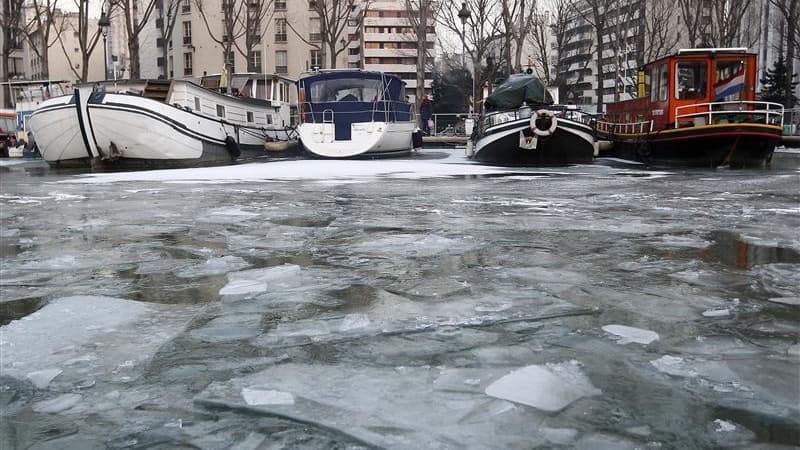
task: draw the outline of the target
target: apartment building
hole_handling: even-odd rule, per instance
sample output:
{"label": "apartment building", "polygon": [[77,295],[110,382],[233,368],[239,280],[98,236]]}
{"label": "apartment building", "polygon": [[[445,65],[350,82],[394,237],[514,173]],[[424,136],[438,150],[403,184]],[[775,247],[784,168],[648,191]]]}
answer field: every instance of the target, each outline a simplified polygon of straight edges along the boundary
{"label": "apartment building", "polygon": [[[398,75],[406,82],[408,92],[413,100],[417,84],[417,57],[420,50],[417,38],[404,3],[406,2],[379,0],[368,3],[363,22],[359,28],[351,27],[351,32],[360,37],[349,45],[347,66],[355,68],[362,67],[367,70],[381,71]],[[430,95],[432,86],[434,62],[433,51],[436,39],[434,23],[431,18],[426,35],[424,47],[429,51],[425,80],[425,92]]]}
{"label": "apartment building", "polygon": [[565,31],[564,43],[559,53],[557,68],[561,84],[559,88],[560,102],[577,104],[589,111],[596,110],[598,103],[597,83],[602,83],[602,103],[606,104],[613,101],[629,99],[635,95],[638,68],[644,63],[645,30],[642,24],[645,17],[646,2],[642,0],[625,0],[613,4],[613,6],[602,12],[604,16],[602,34],[602,57],[599,66],[597,60],[596,33],[590,5],[584,2],[580,11],[567,21],[569,25]]}
{"label": "apartment building", "polygon": [[[28,80],[38,80],[45,79],[77,82],[82,72],[81,65],[83,63],[78,31],[79,15],[75,12],[67,12],[56,9],[53,18],[54,25],[49,37],[50,47],[45,46],[42,30],[34,28],[29,30],[30,38],[21,42],[21,71],[19,77]],[[104,80],[103,45],[103,39],[100,37],[89,59],[87,81]],[[32,23],[33,16],[36,12],[31,6],[24,7],[23,20],[27,23]],[[87,33],[90,38],[97,32],[97,18],[90,18]],[[47,51],[47,71],[43,66],[43,59],[39,55]],[[36,46],[38,53],[32,47]]]}
{"label": "apartment building", "polygon": [[[232,9],[237,9],[239,1],[243,3],[242,23],[233,28],[233,36],[237,45],[231,45],[231,50],[225,54],[225,45],[230,39],[224,31],[224,0],[202,0],[204,19],[195,0],[170,0],[180,2],[179,8],[170,8],[169,0],[163,0],[154,13],[153,27],[155,32],[140,37],[142,77],[157,77],[167,65],[167,78],[198,78],[206,74],[220,74],[226,62],[233,72],[275,74],[295,79],[302,73],[325,65],[321,45],[320,19],[311,11],[308,0],[273,0],[268,11],[263,10],[261,0],[229,0],[235,3]],[[337,59],[338,67],[346,66],[346,51]],[[178,11],[174,17],[169,14],[172,9]],[[165,29],[167,33],[162,40],[160,36]],[[250,27],[243,26],[249,21]],[[166,45],[166,52],[161,51]]]}

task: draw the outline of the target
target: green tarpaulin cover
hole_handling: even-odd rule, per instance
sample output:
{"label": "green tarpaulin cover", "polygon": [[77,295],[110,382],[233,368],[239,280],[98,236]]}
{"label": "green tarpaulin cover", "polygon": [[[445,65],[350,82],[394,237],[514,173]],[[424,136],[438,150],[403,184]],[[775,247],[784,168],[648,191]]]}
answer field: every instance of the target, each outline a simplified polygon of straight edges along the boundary
{"label": "green tarpaulin cover", "polygon": [[515,109],[520,107],[524,104],[531,104],[548,105],[553,103],[552,97],[544,85],[539,79],[532,75],[524,74],[517,74],[509,77],[506,81],[496,88],[494,92],[486,98],[485,105],[488,110],[500,110]]}

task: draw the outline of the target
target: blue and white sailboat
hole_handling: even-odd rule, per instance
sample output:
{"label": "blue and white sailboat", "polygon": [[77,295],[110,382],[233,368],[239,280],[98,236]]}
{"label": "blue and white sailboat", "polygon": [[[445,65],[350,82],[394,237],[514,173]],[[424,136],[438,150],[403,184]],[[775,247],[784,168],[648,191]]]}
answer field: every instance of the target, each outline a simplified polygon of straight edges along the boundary
{"label": "blue and white sailboat", "polygon": [[416,129],[412,104],[405,100],[405,84],[399,77],[379,72],[348,69],[319,71],[300,79],[297,84],[301,120],[297,130],[301,143],[305,150],[316,155],[329,158],[393,156],[407,154],[414,148],[412,135]]}

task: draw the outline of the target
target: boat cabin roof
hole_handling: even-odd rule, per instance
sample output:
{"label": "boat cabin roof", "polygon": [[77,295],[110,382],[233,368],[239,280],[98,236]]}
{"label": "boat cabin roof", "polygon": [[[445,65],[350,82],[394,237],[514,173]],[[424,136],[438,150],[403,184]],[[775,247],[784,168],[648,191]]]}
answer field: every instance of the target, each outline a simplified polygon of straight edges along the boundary
{"label": "boat cabin roof", "polygon": [[346,101],[371,102],[380,100],[405,101],[405,83],[399,76],[376,71],[350,70],[333,70],[316,72],[298,80],[298,89],[304,99],[313,103]]}
{"label": "boat cabin roof", "polygon": [[748,52],[746,48],[694,48],[692,49],[681,49],[674,53],[649,62],[644,65],[642,69],[648,67],[659,65],[671,60],[682,60],[703,58],[712,59],[716,57],[730,57],[751,55],[755,56],[757,53]]}

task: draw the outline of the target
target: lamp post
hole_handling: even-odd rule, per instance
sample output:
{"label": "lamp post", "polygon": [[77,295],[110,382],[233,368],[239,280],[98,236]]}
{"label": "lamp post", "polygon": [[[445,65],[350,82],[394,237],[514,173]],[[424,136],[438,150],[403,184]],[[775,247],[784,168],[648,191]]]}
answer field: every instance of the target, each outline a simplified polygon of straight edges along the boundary
{"label": "lamp post", "polygon": [[108,80],[108,69],[107,46],[107,36],[109,29],[110,25],[110,21],[108,17],[104,11],[103,11],[98,22],[98,26],[101,30],[103,38],[104,62],[104,80]]}
{"label": "lamp post", "polygon": [[467,20],[469,19],[471,15],[469,10],[468,10],[466,2],[462,2],[462,6],[459,12],[458,11],[458,16],[462,24],[462,66],[466,67],[465,60],[466,34],[465,29]]}
{"label": "lamp post", "polygon": [[[467,20],[469,19],[471,15],[466,2],[462,2],[462,6],[458,13],[458,16],[462,24],[462,67],[466,70],[465,56],[466,54],[466,33],[465,29]],[[472,93],[473,99],[475,94],[474,90],[474,76],[473,74]],[[472,102],[470,102],[470,110],[472,110]]]}

